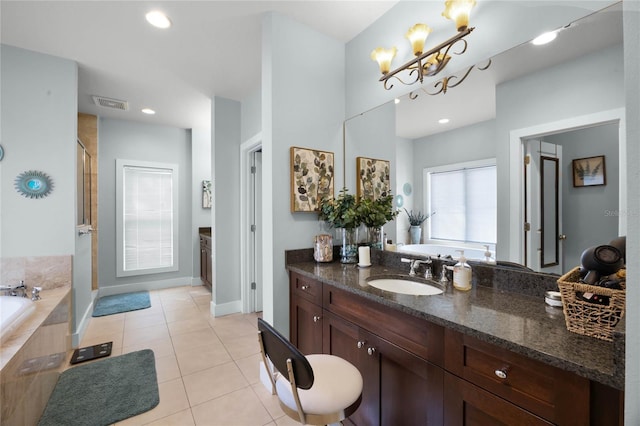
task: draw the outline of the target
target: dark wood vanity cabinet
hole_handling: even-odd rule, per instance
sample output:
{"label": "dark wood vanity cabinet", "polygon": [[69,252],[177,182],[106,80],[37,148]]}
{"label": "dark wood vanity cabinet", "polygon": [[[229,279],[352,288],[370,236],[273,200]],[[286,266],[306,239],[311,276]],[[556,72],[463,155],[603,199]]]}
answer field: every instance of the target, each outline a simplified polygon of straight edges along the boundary
{"label": "dark wood vanity cabinet", "polygon": [[623,393],[617,390],[450,329],[442,327],[345,290],[290,272],[291,317],[290,330],[291,341],[305,353],[329,353],[342,357],[357,366],[363,376],[364,387],[361,407],[345,422],[357,425],[583,425],[621,425],[623,420]]}
{"label": "dark wood vanity cabinet", "polygon": [[211,289],[212,285],[212,242],[211,237],[200,234],[200,275],[201,279],[205,285]]}
{"label": "dark wood vanity cabinet", "polygon": [[290,340],[297,346],[299,350],[305,354],[322,353],[323,316],[322,301],[322,283],[291,272],[290,281]]}

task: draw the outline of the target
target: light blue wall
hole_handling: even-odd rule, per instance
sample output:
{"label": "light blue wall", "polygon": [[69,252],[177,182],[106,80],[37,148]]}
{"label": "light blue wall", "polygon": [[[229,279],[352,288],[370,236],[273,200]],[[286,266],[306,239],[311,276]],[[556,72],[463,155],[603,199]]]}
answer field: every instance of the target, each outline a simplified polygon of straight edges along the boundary
{"label": "light blue wall", "polygon": [[343,44],[281,15],[270,13],[263,18],[262,75],[262,109],[263,159],[263,200],[264,222],[263,246],[264,293],[271,296],[264,302],[264,318],[288,335],[289,321],[288,278],[284,261],[284,250],[311,247],[313,237],[318,231],[317,213],[290,213],[290,169],[289,150],[292,145],[335,152],[336,175],[335,182],[343,182],[343,177],[339,166],[342,161],[342,124],[345,117],[344,108],[344,67],[345,53]]}
{"label": "light blue wall", "polygon": [[[193,270],[192,186],[191,157],[191,131],[172,127],[155,125],[123,120],[99,118],[99,145],[98,210],[100,225],[98,279],[101,292],[110,293],[128,292],[138,289],[150,289],[190,284]],[[178,218],[178,254],[179,270],[174,272],[126,277],[116,277],[116,197],[116,159],[122,159],[179,164],[178,186],[179,205]]]}
{"label": "light blue wall", "polygon": [[[77,64],[72,61],[1,44],[1,91],[2,95],[1,140],[5,155],[0,165],[2,201],[1,206],[1,253],[4,257],[72,255],[75,251],[75,226],[76,206],[75,202],[77,117]],[[45,172],[53,180],[53,191],[47,198],[29,199],[18,194],[14,188],[14,180],[19,174],[31,170]]]}
{"label": "light blue wall", "polygon": [[[606,212],[619,212],[619,140],[618,123],[587,128],[544,137],[543,141],[561,145],[563,162],[560,166],[563,184],[562,189],[562,233],[568,236],[563,242],[565,271],[580,264],[580,255],[586,248],[607,243],[618,236],[618,216]],[[572,159],[605,155],[606,186],[574,187],[572,176]]]}
{"label": "light blue wall", "polygon": [[[624,16],[624,83],[627,130],[626,128],[627,182],[628,195],[627,202],[627,258],[638,259],[640,256],[640,166],[640,143],[640,79],[640,2],[625,0],[623,4]],[[625,348],[626,352],[625,375],[625,425],[640,425],[640,406],[637,402],[637,396],[640,392],[640,363],[637,358],[640,351],[640,309],[627,309],[626,314],[626,335]],[[640,286],[631,284],[627,289],[627,306],[634,307],[640,305]],[[627,273],[628,283],[640,283],[640,262],[627,262]]]}
{"label": "light blue wall", "polygon": [[257,90],[242,100],[241,107],[241,139],[243,143],[260,132],[262,124],[261,121],[262,116],[261,113],[261,90]]}
{"label": "light blue wall", "polygon": [[237,312],[241,310],[240,296],[241,292],[240,281],[240,183],[240,119],[241,107],[239,102],[218,97],[214,97],[212,107],[212,139],[214,210],[214,223],[212,231],[215,236],[214,240],[213,285],[213,300],[217,316],[221,313]]}

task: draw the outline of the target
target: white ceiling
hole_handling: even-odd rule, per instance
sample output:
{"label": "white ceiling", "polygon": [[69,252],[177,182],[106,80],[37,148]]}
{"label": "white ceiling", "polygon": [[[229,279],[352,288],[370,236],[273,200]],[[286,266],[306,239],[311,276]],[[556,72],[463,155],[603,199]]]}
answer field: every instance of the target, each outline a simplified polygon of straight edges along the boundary
{"label": "white ceiling", "polygon": [[[261,51],[261,17],[265,12],[276,11],[338,40],[347,42],[391,8],[397,1],[318,1],[308,0],[286,1],[53,1],[1,1],[1,43],[75,60],[79,67],[78,107],[80,112],[110,117],[163,124],[183,128],[210,127],[210,99],[213,95],[240,101],[260,87]],[[153,8],[166,12],[173,24],[169,30],[159,30],[147,24],[144,15]],[[96,95],[128,101],[130,111],[112,110],[94,105],[91,95]],[[146,116],[139,111],[146,106],[157,111],[156,116]]]}

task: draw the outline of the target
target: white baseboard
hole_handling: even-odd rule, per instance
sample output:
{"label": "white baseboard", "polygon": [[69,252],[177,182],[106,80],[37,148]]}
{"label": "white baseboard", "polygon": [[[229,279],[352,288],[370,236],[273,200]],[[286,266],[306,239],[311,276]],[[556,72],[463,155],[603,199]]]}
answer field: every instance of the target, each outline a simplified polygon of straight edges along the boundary
{"label": "white baseboard", "polygon": [[204,283],[201,278],[202,277],[192,277],[191,282],[191,286],[200,286],[204,285]]}
{"label": "white baseboard", "polygon": [[96,299],[97,299],[98,291],[92,291],[91,298],[91,303],[89,303],[87,308],[84,313],[77,329],[75,333],[72,333],[71,338],[71,348],[78,348],[82,339],[83,338],[92,315],[93,310]]}
{"label": "white baseboard", "polygon": [[147,291],[163,289],[184,286],[191,286],[191,277],[184,277],[182,278],[176,278],[146,282],[125,284],[121,285],[105,286],[100,287],[99,292],[100,297],[118,294],[135,292],[147,290]]}
{"label": "white baseboard", "polygon": [[234,301],[222,304],[217,304],[212,301],[210,305],[210,311],[213,317],[217,317],[237,313],[242,313],[242,302],[243,301],[239,300]]}

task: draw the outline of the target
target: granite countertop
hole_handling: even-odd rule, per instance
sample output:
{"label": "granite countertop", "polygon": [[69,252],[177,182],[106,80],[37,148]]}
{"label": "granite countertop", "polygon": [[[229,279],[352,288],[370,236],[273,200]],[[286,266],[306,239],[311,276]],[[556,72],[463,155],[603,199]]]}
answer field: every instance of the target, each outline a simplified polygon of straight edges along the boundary
{"label": "granite countertop", "polygon": [[430,296],[418,296],[398,294],[383,291],[368,285],[367,278],[387,274],[400,274],[408,276],[407,270],[375,264],[367,268],[360,268],[355,265],[344,265],[338,262],[318,263],[311,261],[300,261],[286,264],[288,269],[393,308],[477,338],[528,357],[618,389],[624,389],[624,343],[605,341],[569,332],[566,327],[562,308],[554,308],[546,305],[542,297],[497,290],[492,288],[474,284],[474,288],[468,292],[453,291],[450,284],[445,294]]}

